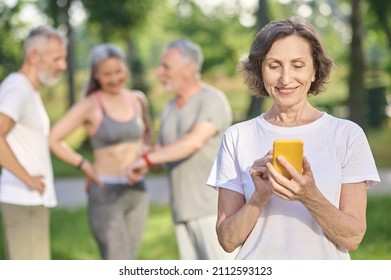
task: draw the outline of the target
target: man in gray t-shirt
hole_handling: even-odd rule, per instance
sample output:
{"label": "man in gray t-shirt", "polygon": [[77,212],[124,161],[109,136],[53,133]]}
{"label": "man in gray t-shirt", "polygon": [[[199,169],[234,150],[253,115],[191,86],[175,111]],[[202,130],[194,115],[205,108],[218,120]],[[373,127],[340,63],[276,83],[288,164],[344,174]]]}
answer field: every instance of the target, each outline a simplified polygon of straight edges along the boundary
{"label": "man in gray t-shirt", "polygon": [[225,252],[218,243],[215,227],[217,216],[217,191],[205,185],[213,164],[223,133],[232,122],[232,113],[226,96],[220,91],[204,83],[199,76],[203,60],[201,50],[199,46],[187,40],[179,40],[171,43],[167,46],[162,58],[157,74],[166,91],[174,92],[175,96],[164,108],[161,119],[159,137],[159,147],[140,158],[129,168],[128,173],[130,180],[135,180],[147,166],[149,167],[155,164],[168,164],[171,195],[170,202],[173,215],[176,237],[181,259],[233,259],[235,254]]}
{"label": "man in gray t-shirt", "polygon": [[[161,117],[161,123],[159,137],[159,144],[164,147],[177,144],[183,136],[190,141],[191,137],[197,137],[199,142],[193,142],[193,146],[190,151],[191,144],[189,147],[189,155],[185,157],[168,163],[169,177],[171,188],[171,200],[173,213],[175,222],[179,223],[209,215],[214,215],[216,211],[217,192],[214,189],[205,187],[205,179],[211,170],[221,139],[223,133],[231,121],[231,116],[229,107],[223,94],[210,86],[202,85],[200,91],[190,99],[181,109],[177,109],[175,100],[170,101],[166,106]],[[208,127],[204,130],[197,130],[197,135],[192,136],[192,130],[199,125]]]}

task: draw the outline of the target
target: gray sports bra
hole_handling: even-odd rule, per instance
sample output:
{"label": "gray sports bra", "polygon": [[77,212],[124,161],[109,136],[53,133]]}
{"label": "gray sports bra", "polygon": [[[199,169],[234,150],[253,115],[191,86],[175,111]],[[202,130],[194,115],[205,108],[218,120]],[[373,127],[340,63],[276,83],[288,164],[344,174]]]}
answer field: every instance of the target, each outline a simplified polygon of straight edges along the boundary
{"label": "gray sports bra", "polygon": [[105,110],[101,95],[99,92],[94,94],[97,102],[102,111],[102,120],[100,125],[95,134],[91,135],[89,139],[93,149],[97,149],[121,143],[128,142],[134,142],[139,140],[143,136],[144,128],[144,124],[140,113],[135,104],[135,115],[131,119],[124,121],[118,121],[113,119],[109,116]]}

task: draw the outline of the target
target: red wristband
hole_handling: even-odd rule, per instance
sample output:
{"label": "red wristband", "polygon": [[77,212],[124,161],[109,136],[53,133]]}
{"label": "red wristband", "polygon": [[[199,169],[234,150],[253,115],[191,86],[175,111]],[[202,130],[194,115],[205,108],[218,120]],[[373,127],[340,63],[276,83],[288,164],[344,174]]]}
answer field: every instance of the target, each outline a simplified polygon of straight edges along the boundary
{"label": "red wristband", "polygon": [[152,164],[148,157],[148,154],[146,153],[144,154],[142,155],[144,156],[142,156],[146,163],[148,168],[151,168],[152,166]]}

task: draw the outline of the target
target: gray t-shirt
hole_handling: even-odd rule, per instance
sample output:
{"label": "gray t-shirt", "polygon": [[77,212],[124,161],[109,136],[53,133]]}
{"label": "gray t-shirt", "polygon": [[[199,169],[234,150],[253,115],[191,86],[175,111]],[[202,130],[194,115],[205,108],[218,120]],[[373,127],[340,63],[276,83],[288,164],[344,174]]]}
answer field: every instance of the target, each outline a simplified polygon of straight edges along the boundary
{"label": "gray t-shirt", "polygon": [[193,96],[184,107],[178,110],[175,105],[174,99],[168,103],[163,111],[161,120],[159,136],[159,141],[162,146],[170,144],[190,132],[197,122],[202,121],[207,121],[211,123],[216,127],[217,131],[216,135],[209,140],[200,150],[189,157],[183,160],[172,162],[168,165],[169,171],[169,177],[171,192],[170,198],[174,221],[179,222],[202,216],[216,214],[217,212],[217,191],[211,188],[206,187],[206,182],[208,177],[219,147],[223,133],[232,124],[232,112],[228,101],[224,93],[208,85],[204,84],[200,92]]}

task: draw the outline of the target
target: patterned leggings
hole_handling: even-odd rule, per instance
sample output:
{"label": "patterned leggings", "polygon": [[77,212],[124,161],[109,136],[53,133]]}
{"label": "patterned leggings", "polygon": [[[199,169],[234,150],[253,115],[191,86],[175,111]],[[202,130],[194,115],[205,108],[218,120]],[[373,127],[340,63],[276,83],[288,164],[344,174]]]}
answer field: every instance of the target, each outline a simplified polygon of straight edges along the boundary
{"label": "patterned leggings", "polygon": [[149,199],[143,181],[134,185],[122,184],[105,184],[103,188],[92,183],[88,193],[88,211],[91,229],[99,247],[100,252],[102,259],[121,260],[137,259],[138,255],[138,251],[141,243],[149,208]]}

